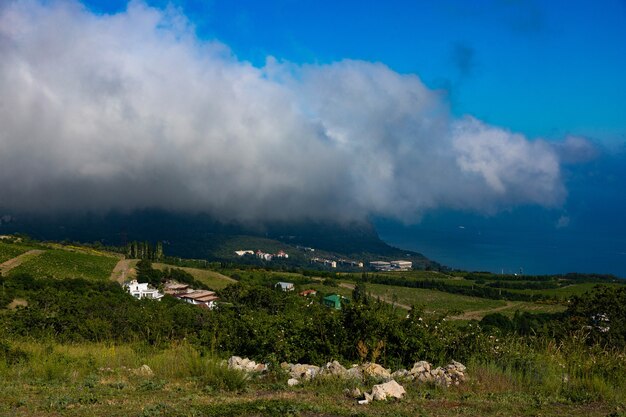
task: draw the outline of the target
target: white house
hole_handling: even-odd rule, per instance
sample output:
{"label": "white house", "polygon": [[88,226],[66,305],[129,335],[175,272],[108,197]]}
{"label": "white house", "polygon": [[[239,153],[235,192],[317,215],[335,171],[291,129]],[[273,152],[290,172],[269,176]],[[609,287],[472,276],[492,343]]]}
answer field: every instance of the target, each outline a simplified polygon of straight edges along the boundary
{"label": "white house", "polygon": [[157,289],[151,288],[148,283],[140,283],[139,284],[137,280],[133,280],[125,285],[130,294],[136,298],[140,299],[145,298],[158,300],[164,296],[160,293]]}

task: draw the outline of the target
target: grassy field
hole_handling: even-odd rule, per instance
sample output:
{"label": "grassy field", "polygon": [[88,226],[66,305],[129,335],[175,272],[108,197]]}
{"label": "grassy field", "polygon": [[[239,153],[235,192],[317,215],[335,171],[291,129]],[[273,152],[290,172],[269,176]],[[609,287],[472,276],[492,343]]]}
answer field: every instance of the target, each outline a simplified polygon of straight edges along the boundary
{"label": "grassy field", "polygon": [[154,269],[163,270],[169,268],[174,268],[181,269],[189,273],[197,280],[203,283],[213,290],[219,290],[237,281],[229,277],[212,270],[183,267],[179,267],[160,263],[153,263],[152,265]]}
{"label": "grassy field", "polygon": [[551,296],[555,296],[561,298],[568,298],[581,295],[594,289],[598,285],[617,287],[623,286],[624,285],[608,283],[607,284],[589,283],[581,283],[579,284],[573,284],[558,288],[553,289],[531,290],[527,289],[521,290],[510,289],[506,291],[521,293],[532,294],[539,294]]}
{"label": "grassy field", "polygon": [[27,273],[37,277],[70,278],[101,279],[109,279],[111,273],[119,259],[113,256],[89,254],[58,249],[51,249],[25,262],[19,266],[11,270],[10,274],[15,275],[21,273]]}
{"label": "grassy field", "polygon": [[501,300],[491,300],[487,299],[447,293],[434,290],[400,287],[389,286],[380,284],[367,284],[367,291],[374,296],[380,296],[397,301],[403,304],[421,306],[429,313],[460,312],[479,310],[486,310],[504,306],[507,304]]}
{"label": "grassy field", "polygon": [[[491,364],[478,361],[468,361],[469,383],[447,389],[407,382],[402,383],[408,394],[401,400],[374,403],[364,406],[358,405],[354,399],[344,394],[344,390],[358,387],[363,391],[371,389],[373,382],[325,378],[292,387],[287,387],[285,374],[275,372],[262,377],[247,377],[237,371],[227,369],[216,356],[204,355],[184,343],[160,350],[141,345],[82,344],[64,345],[40,344],[29,342],[14,342],[7,346],[11,352],[22,354],[22,360],[0,362],[0,415],[20,417],[34,416],[101,417],[125,416],[140,417],[245,416],[297,417],[370,416],[502,416],[623,416],[624,394],[619,392],[623,386],[597,385],[587,387],[596,394],[584,400],[572,396],[568,387],[553,385],[552,378],[559,379],[559,372],[552,369],[564,356],[555,351],[556,358],[546,361],[547,368],[532,376],[535,380],[534,385],[518,374]],[[145,363],[153,373],[143,373],[139,370]]]}
{"label": "grassy field", "polygon": [[[408,306],[415,305],[423,308],[427,314],[450,314],[456,319],[470,320],[472,319],[479,320],[486,315],[494,312],[498,312],[511,317],[517,310],[535,313],[552,313],[564,311],[566,307],[560,304],[552,304],[528,302],[495,300],[452,294],[434,290],[409,288],[376,284],[366,284],[367,292],[374,297],[381,297],[381,300],[391,303],[395,302],[400,305]],[[336,293],[347,297],[351,296],[352,290],[343,286],[335,287],[326,286],[320,283],[308,285],[303,285],[302,288],[313,288],[325,294]]]}
{"label": "grassy field", "polygon": [[7,243],[0,241],[0,264],[6,261],[16,257],[26,252],[31,249],[30,247],[17,244]]}

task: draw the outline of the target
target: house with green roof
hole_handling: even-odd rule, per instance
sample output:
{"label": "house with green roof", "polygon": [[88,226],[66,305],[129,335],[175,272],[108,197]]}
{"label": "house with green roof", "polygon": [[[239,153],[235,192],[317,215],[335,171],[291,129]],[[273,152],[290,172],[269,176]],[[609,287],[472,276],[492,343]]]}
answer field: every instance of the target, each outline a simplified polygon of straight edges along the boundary
{"label": "house with green roof", "polygon": [[323,298],[323,304],[328,307],[340,310],[342,305],[342,301],[344,303],[350,301],[345,297],[341,296],[337,294],[333,294]]}

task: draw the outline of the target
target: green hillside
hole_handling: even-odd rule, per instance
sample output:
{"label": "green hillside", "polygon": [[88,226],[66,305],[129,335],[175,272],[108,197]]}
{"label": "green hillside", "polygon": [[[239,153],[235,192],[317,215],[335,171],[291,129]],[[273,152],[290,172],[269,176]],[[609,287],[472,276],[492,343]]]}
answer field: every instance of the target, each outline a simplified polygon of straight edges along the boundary
{"label": "green hillside", "polygon": [[20,274],[29,274],[38,277],[49,277],[58,279],[69,278],[79,278],[99,280],[103,280],[108,279],[119,258],[110,255],[102,254],[91,254],[61,249],[48,249],[39,255],[31,258],[12,270],[8,273],[13,276]]}
{"label": "green hillside", "polygon": [[7,243],[0,240],[0,263],[2,263],[18,256],[33,248],[26,246],[15,243]]}

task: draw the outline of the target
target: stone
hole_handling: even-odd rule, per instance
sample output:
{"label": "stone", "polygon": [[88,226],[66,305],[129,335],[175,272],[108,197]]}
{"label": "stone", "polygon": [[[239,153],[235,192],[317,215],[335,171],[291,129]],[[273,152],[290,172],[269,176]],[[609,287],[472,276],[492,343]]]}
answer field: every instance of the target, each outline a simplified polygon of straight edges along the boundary
{"label": "stone", "polygon": [[409,376],[409,372],[405,369],[399,369],[391,374],[391,377],[394,379],[403,379]]}
{"label": "stone", "polygon": [[267,365],[263,364],[258,364],[254,361],[247,358],[242,358],[237,356],[233,356],[228,359],[227,363],[229,368],[243,371],[248,372],[265,372],[267,369]]}
{"label": "stone", "polygon": [[380,365],[373,363],[367,363],[360,366],[362,373],[365,377],[370,377],[376,379],[387,380],[391,379],[391,373],[386,369]]}
{"label": "stone", "polygon": [[337,361],[329,362],[320,369],[319,373],[326,375],[331,375],[343,377],[346,375],[346,368]]}
{"label": "stone", "polygon": [[290,378],[287,382],[288,386],[295,386],[299,384],[300,382],[299,380],[294,378]]}
{"label": "stone", "polygon": [[430,372],[431,368],[431,364],[425,361],[419,361],[414,364],[412,369],[409,372],[409,374],[416,375],[421,374],[426,372]]}
{"label": "stone", "polygon": [[383,401],[389,398],[401,399],[406,393],[405,389],[399,384],[394,380],[392,380],[385,383],[376,385],[373,386],[371,394],[374,400],[379,401]]}
{"label": "stone", "polygon": [[456,361],[452,361],[452,363],[448,365],[448,368],[454,367],[453,368],[460,372],[465,372],[466,368],[462,363]]}
{"label": "stone", "polygon": [[136,375],[148,377],[152,377],[154,374],[152,370],[148,365],[145,364],[133,371]]}
{"label": "stone", "polygon": [[242,360],[242,358],[237,356],[231,356],[228,360],[228,367],[231,368],[237,368],[240,364]]}
{"label": "stone", "polygon": [[363,379],[363,374],[361,370],[358,366],[356,366],[349,369],[345,372],[345,377],[347,378],[361,380]]}
{"label": "stone", "polygon": [[289,369],[289,373],[292,378],[310,380],[317,376],[320,371],[320,368],[314,365],[302,364],[295,364]]}
{"label": "stone", "polygon": [[433,380],[433,376],[429,372],[427,373],[422,373],[417,376],[417,380],[420,382],[424,383],[429,382]]}

